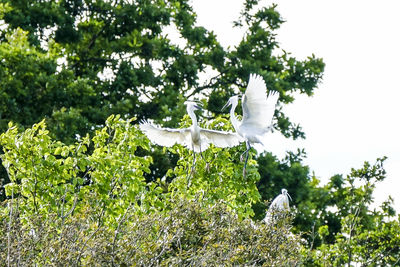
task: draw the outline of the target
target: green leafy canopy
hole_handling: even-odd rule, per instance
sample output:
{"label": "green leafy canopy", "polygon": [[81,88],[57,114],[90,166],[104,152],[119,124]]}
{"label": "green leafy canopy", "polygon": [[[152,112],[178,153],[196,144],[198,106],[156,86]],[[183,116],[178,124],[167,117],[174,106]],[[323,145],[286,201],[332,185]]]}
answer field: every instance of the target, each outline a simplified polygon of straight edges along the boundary
{"label": "green leafy canopy", "polygon": [[[1,156],[3,168],[0,178],[4,181],[7,197],[0,209],[0,222],[14,235],[26,237],[0,243],[17,252],[25,244],[39,244],[26,254],[27,262],[51,240],[61,240],[70,233],[71,240],[81,240],[77,259],[83,257],[90,263],[85,246],[90,246],[112,265],[122,254],[115,252],[117,242],[125,251],[132,251],[133,241],[119,236],[119,229],[126,232],[142,229],[148,241],[141,251],[152,250],[165,260],[180,259],[174,252],[194,251],[204,246],[210,255],[214,244],[223,244],[213,252],[224,253],[227,246],[238,250],[233,255],[252,249],[248,256],[234,258],[233,264],[241,264],[261,251],[266,251],[259,242],[267,237],[254,229],[248,218],[261,219],[265,213],[265,201],[271,200],[284,186],[292,196],[294,209],[293,231],[307,240],[302,255],[305,264],[320,266],[331,264],[342,265],[354,262],[382,265],[396,265],[399,261],[398,240],[400,231],[390,199],[377,210],[371,210],[372,194],[376,184],[385,178],[382,158],[346,175],[334,175],[325,186],[303,165],[304,151],[288,152],[287,157],[279,159],[269,152],[250,158],[247,180],[241,176],[243,164],[238,158],[245,145],[225,150],[213,147],[203,153],[210,166],[208,171],[203,160],[198,160],[189,182],[187,174],[194,155],[180,145],[167,149],[151,145],[135,124],[142,119],[150,119],[163,126],[181,127],[190,125],[183,103],[187,99],[200,99],[207,110],[207,124],[200,118],[202,127],[228,130],[232,129],[220,109],[231,95],[244,90],[250,73],[257,73],[265,79],[268,89],[280,92],[279,106],[276,111],[274,129],[293,139],[306,137],[300,125],[292,122],[283,111],[283,106],[292,103],[296,94],[312,95],[321,80],[325,65],[321,59],[313,55],[301,60],[280,49],[275,32],[284,22],[275,5],[261,6],[257,0],[243,0],[243,9],[234,26],[246,30],[239,44],[227,48],[222,46],[213,31],[197,25],[196,16],[188,0],[146,0],[124,1],[63,0],[55,1],[0,0],[0,143],[4,152]],[[46,225],[49,232],[37,243],[28,230],[34,223]],[[166,229],[162,245],[157,243],[160,233],[155,229],[144,229],[139,223],[158,221]],[[198,218],[201,224],[184,223],[174,210],[185,212],[189,209],[200,209],[190,218]],[[284,251],[290,259],[299,254],[296,236]],[[208,208],[215,218],[219,214],[230,214],[220,220],[220,229],[205,219]],[[213,234],[200,236],[192,234],[203,229],[205,233],[220,234],[221,240],[211,242],[205,239]],[[264,231],[275,241],[267,243],[272,248],[283,245],[278,242],[282,236],[271,235],[273,231]],[[228,238],[229,225],[236,225],[238,240]],[[264,258],[259,264],[291,264],[287,261],[269,261]],[[91,241],[97,234],[102,243],[99,251]],[[176,226],[187,230],[187,236],[171,229]],[[252,247],[247,241],[253,234],[257,237]],[[183,239],[189,250],[178,246]],[[284,254],[277,254],[276,260],[284,258]],[[179,43],[173,38],[172,32],[179,37]],[[247,230],[240,233],[240,223]],[[54,246],[66,244],[58,241]]]}

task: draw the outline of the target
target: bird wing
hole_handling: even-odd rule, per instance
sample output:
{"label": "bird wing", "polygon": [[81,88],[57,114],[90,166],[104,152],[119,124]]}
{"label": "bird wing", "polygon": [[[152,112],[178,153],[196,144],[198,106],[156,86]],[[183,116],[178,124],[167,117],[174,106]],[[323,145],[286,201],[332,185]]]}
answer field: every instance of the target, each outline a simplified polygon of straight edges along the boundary
{"label": "bird wing", "polygon": [[279,97],[279,93],[275,92],[270,92],[267,97],[267,88],[265,82],[261,76],[253,74],[251,74],[247,88],[245,94],[242,99],[243,119],[241,124],[246,124],[260,129],[264,129],[271,125],[272,119],[274,114],[275,108],[277,102]]}
{"label": "bird wing", "polygon": [[212,143],[217,147],[225,148],[223,147],[231,147],[236,146],[240,144],[240,142],[244,141],[242,137],[235,133],[232,133],[223,131],[204,129],[200,129],[200,134],[206,138],[208,143]]}
{"label": "bird wing", "polygon": [[281,194],[275,198],[271,204],[270,209],[271,210],[285,210],[289,209],[289,201],[287,195]]}
{"label": "bird wing", "polygon": [[267,223],[271,223],[273,219],[273,215],[285,210],[289,210],[289,202],[288,195],[287,193],[278,195],[273,201],[270,206],[263,221]]}
{"label": "bird wing", "polygon": [[159,128],[148,122],[143,122],[139,124],[140,128],[153,143],[163,146],[170,147],[176,143],[184,145],[190,148],[190,131],[188,128],[180,129],[163,128]]}

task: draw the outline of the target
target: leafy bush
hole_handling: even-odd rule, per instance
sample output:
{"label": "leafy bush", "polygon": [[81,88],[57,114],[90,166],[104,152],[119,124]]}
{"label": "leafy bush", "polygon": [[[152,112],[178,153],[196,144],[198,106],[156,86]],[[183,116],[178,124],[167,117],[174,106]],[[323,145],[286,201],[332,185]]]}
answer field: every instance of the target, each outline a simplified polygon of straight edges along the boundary
{"label": "leafy bush", "polygon": [[[87,136],[73,145],[66,145],[51,138],[43,121],[22,132],[11,124],[9,130],[0,136],[0,141],[4,151],[2,158],[11,182],[5,186],[8,198],[0,209],[2,230],[1,252],[4,262],[26,265],[136,265],[188,265],[255,264],[278,265],[300,261],[300,239],[290,233],[289,217],[276,226],[253,222],[250,218],[254,213],[251,207],[260,198],[255,184],[259,177],[254,160],[250,160],[246,180],[241,176],[243,163],[235,162],[241,148],[223,149],[212,147],[203,154],[211,166],[207,169],[203,160],[198,160],[193,173],[188,176],[193,157],[192,153],[178,144],[169,150],[179,156],[177,166],[166,174],[172,180],[169,184],[162,179],[152,182],[145,182],[144,173],[148,172],[152,159],[148,156],[141,156],[142,152],[151,148],[147,139],[136,127],[115,115],[107,119],[105,127],[97,131],[91,139]],[[215,119],[213,127],[227,127],[227,120]],[[186,116],[181,125],[189,123]]]}
{"label": "leafy bush", "polygon": [[199,199],[191,199],[177,198],[169,204],[175,208],[164,212],[160,211],[139,215],[134,210],[133,206],[128,206],[123,215],[116,218],[117,226],[113,227],[94,220],[100,211],[89,205],[65,219],[54,213],[43,216],[32,215],[21,220],[23,215],[18,209],[18,200],[8,200],[9,210],[12,206],[12,216],[2,215],[1,226],[5,230],[0,233],[0,261],[25,266],[40,265],[83,266],[130,266],[134,265],[149,266],[186,265],[195,266],[240,265],[292,266],[300,260],[299,238],[290,233],[289,215],[277,225],[268,225],[248,219],[241,220],[222,200],[212,205],[206,204]]}
{"label": "leafy bush", "polygon": [[[377,183],[385,178],[386,173],[383,167],[384,158],[377,159],[375,165],[365,161],[363,168],[353,170],[344,178],[340,175],[333,176],[328,184],[323,187],[327,192],[324,198],[318,198],[322,202],[329,201],[329,210],[319,210],[320,225],[316,224],[312,236],[313,243],[310,249],[305,249],[304,260],[307,266],[325,266],[329,265],[340,266],[358,264],[362,266],[398,266],[400,259],[400,216],[395,217],[396,213],[392,206],[394,200],[390,197],[378,208],[370,208],[373,201],[373,193]],[[329,218],[339,221],[338,227],[332,227],[328,220]],[[316,239],[320,240],[321,244],[317,244]]]}

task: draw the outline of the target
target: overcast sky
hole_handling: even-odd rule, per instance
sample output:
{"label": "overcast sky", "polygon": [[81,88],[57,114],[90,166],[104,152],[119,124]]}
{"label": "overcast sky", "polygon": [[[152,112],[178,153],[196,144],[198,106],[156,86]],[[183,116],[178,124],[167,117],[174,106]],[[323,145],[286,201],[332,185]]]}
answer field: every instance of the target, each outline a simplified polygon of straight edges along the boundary
{"label": "overcast sky", "polygon": [[[348,174],[351,168],[360,168],[365,160],[374,163],[377,157],[388,156],[385,166],[387,178],[377,187],[375,195],[376,203],[380,203],[390,195],[395,199],[395,208],[400,212],[400,143],[399,138],[400,122],[399,87],[400,70],[399,66],[400,58],[400,0],[354,0],[350,1],[340,0],[332,1],[310,0],[280,0],[278,1],[262,1],[263,4],[278,3],[277,9],[286,21],[278,31],[277,40],[282,48],[301,61],[312,54],[322,58],[326,64],[323,80],[313,97],[299,96],[294,103],[284,109],[293,121],[301,124],[306,134],[306,140],[290,141],[277,134],[270,136],[268,149],[280,157],[284,156],[286,150],[294,150],[298,147],[305,148],[308,156],[305,162],[324,183],[334,174]],[[232,22],[237,18],[242,6],[242,0],[192,0],[193,6],[198,15],[198,24],[214,31],[223,46],[232,46],[240,41],[243,33],[232,28]]]}

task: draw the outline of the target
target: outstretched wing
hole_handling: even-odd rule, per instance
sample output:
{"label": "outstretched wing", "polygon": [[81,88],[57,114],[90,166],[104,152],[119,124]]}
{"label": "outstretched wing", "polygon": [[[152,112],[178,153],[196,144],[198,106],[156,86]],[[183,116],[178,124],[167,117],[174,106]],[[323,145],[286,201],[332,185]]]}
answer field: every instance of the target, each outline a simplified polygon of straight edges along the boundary
{"label": "outstretched wing", "polygon": [[217,147],[225,148],[226,147],[231,147],[239,145],[243,140],[244,139],[237,134],[223,131],[204,129],[200,129],[200,134],[206,138],[208,143],[212,143],[213,144]]}
{"label": "outstretched wing", "polygon": [[190,147],[190,130],[186,128],[182,129],[159,128],[148,122],[144,121],[139,124],[140,128],[153,143],[163,146],[170,147],[177,143]]}
{"label": "outstretched wing", "polygon": [[267,129],[271,124],[275,109],[279,96],[279,92],[270,92],[267,97],[267,88],[265,82],[261,76],[255,74],[251,74],[247,88],[245,94],[242,99],[243,119],[242,124],[249,125],[255,128],[262,129]]}

